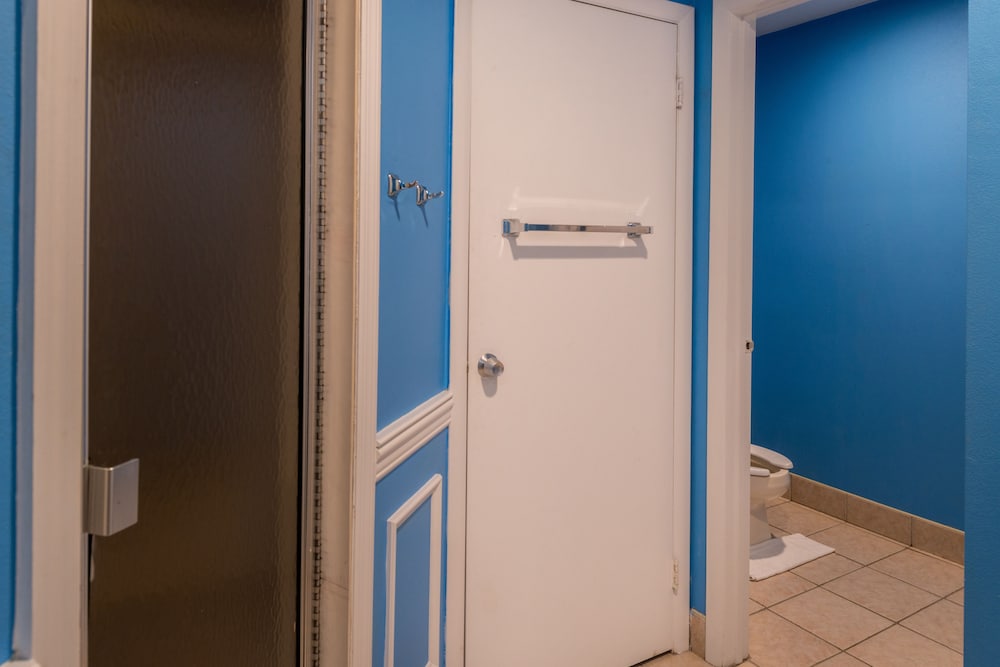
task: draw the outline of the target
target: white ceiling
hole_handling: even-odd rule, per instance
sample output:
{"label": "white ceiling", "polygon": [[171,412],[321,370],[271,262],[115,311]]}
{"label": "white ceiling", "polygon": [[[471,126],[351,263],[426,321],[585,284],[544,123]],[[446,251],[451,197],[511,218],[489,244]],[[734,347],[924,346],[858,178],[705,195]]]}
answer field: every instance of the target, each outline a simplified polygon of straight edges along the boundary
{"label": "white ceiling", "polygon": [[774,12],[765,14],[766,9],[760,12],[751,12],[757,15],[756,26],[758,36],[781,30],[873,2],[876,0],[810,0],[790,7],[785,3],[781,3],[785,7]]}

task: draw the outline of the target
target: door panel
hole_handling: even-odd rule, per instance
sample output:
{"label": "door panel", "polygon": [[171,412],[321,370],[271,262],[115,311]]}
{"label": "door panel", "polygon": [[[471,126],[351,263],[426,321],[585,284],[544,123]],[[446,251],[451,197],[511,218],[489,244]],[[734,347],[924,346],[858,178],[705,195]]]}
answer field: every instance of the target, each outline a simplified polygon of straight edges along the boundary
{"label": "door panel", "polygon": [[[674,294],[676,25],[568,0],[478,2],[473,14],[472,200],[470,245],[470,374],[469,411],[467,665],[497,667],[515,664],[625,667],[671,649]],[[622,233],[525,232],[515,239],[501,236],[501,219],[516,218],[525,223],[620,225],[635,221],[653,227],[653,234],[633,240]],[[476,359],[489,351],[506,365],[499,379],[478,377]]]}
{"label": "door panel", "polygon": [[139,523],[112,537],[93,538],[88,626],[90,667],[178,665],[294,665],[297,653],[302,197],[302,4],[291,0],[93,1],[88,380],[88,453],[93,465],[112,465],[137,456],[141,460]]}

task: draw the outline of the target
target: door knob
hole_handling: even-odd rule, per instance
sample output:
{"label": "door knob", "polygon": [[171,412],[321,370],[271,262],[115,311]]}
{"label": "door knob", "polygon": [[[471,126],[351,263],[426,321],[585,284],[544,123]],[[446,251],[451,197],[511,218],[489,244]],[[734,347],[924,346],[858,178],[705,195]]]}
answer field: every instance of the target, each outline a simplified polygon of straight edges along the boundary
{"label": "door knob", "polygon": [[485,378],[495,378],[501,376],[504,371],[504,365],[494,354],[488,353],[481,356],[478,361],[478,374]]}

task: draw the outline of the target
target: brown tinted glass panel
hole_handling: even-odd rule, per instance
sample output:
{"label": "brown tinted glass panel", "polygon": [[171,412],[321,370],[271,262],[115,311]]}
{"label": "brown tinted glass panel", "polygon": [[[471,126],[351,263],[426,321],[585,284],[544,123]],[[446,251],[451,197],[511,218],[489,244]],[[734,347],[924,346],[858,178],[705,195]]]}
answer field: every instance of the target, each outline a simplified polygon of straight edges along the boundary
{"label": "brown tinted glass panel", "polygon": [[136,457],[141,460],[139,523],[115,536],[93,538],[88,639],[90,667],[295,665],[297,652],[302,126],[302,4],[293,0],[93,0],[89,338],[89,458],[94,465],[111,465]]}

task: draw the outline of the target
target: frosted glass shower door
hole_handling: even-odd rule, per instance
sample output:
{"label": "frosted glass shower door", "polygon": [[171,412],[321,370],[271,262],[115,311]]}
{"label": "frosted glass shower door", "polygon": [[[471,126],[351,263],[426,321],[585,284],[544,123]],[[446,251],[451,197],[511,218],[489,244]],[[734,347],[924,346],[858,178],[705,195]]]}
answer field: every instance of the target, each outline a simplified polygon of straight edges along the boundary
{"label": "frosted glass shower door", "polygon": [[88,451],[91,464],[106,466],[139,457],[139,523],[115,535],[92,539],[88,624],[89,667],[146,667],[186,665],[296,665],[298,649],[301,291],[302,279],[303,3],[290,0],[93,0],[88,339]]}

